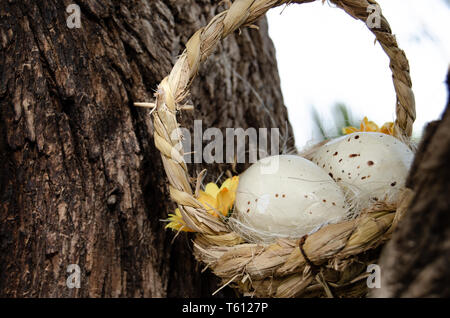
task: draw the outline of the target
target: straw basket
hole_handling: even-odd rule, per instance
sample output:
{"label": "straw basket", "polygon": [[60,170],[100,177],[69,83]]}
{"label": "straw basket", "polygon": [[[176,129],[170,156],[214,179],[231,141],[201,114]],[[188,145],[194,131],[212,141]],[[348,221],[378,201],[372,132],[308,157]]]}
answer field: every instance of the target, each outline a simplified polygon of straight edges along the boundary
{"label": "straw basket", "polygon": [[[250,26],[271,8],[289,3],[305,3],[315,0],[236,0],[229,9],[215,16],[207,25],[196,32],[187,43],[185,51],[179,58],[169,76],[163,79],[157,90],[153,114],[155,143],[161,154],[163,163],[168,179],[171,198],[176,202],[186,225],[197,233],[194,242],[194,253],[196,258],[223,280],[222,286],[229,285],[238,289],[246,295],[258,297],[360,297],[366,294],[367,265],[376,262],[380,246],[387,241],[410,201],[411,193],[405,189],[398,206],[379,205],[360,214],[357,218],[336,224],[327,225],[311,235],[293,240],[282,239],[268,245],[248,243],[228,226],[225,221],[208,214],[196,198],[199,188],[199,176],[196,185],[191,186],[190,177],[179,144],[181,135],[171,133],[179,128],[175,113],[185,107],[181,104],[188,94],[188,89],[202,62],[212,53],[221,40],[241,27]],[[399,47],[386,19],[382,15],[380,28],[369,28],[389,58],[397,99],[394,129],[396,137],[409,138],[415,117],[415,109],[407,58]],[[366,22],[371,11],[369,6],[378,5],[372,0],[329,0],[354,18]]]}

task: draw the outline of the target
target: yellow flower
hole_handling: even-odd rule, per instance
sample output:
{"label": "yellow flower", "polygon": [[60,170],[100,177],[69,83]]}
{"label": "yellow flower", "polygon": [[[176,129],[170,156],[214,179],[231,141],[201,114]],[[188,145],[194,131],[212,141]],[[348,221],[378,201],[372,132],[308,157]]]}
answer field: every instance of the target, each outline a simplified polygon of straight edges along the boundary
{"label": "yellow flower", "polygon": [[207,212],[217,217],[219,216],[218,213],[222,214],[223,216],[227,216],[234,203],[236,194],[237,187],[239,182],[239,176],[235,176],[224,181],[220,188],[214,183],[208,183],[205,188],[205,191],[200,191],[197,199],[202,203]]}
{"label": "yellow flower", "polygon": [[394,135],[394,123],[392,122],[387,122],[381,127],[380,132],[381,132],[385,134],[392,135]]}
{"label": "yellow flower", "polygon": [[386,122],[381,128],[375,123],[373,121],[369,121],[367,117],[364,117],[364,118],[360,125],[360,129],[351,126],[349,127],[344,127],[342,130],[344,134],[350,134],[356,132],[380,132],[385,134],[392,135],[394,134],[394,123],[390,122]]}
{"label": "yellow flower", "polygon": [[[205,188],[205,191],[199,191],[199,195],[197,199],[203,206],[207,212],[214,216],[219,217],[219,213],[223,216],[227,216],[233,206],[235,199],[237,187],[239,182],[239,176],[235,176],[224,181],[220,188],[214,183],[208,183]],[[171,222],[165,227],[178,231],[194,232],[190,229],[189,229],[182,218],[180,211],[176,209],[176,214],[170,214],[168,220]]]}
{"label": "yellow flower", "polygon": [[180,211],[177,207],[174,214],[169,214],[169,215],[168,221],[171,221],[166,225],[165,229],[170,228],[175,231],[195,232],[194,231],[186,226],[186,224],[183,219]]}

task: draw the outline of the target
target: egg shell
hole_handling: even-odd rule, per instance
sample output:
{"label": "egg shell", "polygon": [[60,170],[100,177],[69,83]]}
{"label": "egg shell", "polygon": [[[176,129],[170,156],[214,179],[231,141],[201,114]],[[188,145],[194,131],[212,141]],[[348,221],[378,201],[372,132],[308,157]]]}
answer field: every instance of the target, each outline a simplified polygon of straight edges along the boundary
{"label": "egg shell", "polygon": [[393,203],[397,201],[400,191],[404,186],[406,178],[414,156],[409,147],[393,136],[374,132],[357,132],[333,140],[320,147],[312,156],[312,161],[327,172],[339,185],[363,202],[362,206],[381,201]]}
{"label": "egg shell", "polygon": [[295,155],[280,155],[265,158],[252,165],[239,177],[239,184],[236,195],[235,207],[238,219],[250,236],[264,240],[268,237],[300,237],[326,223],[336,222],[347,216],[343,191],[325,171],[309,160]]}

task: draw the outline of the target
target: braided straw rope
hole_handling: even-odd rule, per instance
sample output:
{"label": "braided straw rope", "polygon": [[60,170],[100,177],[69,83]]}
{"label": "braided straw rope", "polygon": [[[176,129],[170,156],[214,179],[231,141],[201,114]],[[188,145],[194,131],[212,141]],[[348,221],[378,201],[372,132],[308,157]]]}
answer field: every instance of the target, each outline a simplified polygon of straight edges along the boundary
{"label": "braided straw rope", "polygon": [[[327,226],[308,237],[300,240],[281,240],[267,246],[246,243],[239,235],[231,231],[223,221],[207,213],[196,197],[199,186],[199,178],[194,192],[191,186],[190,180],[181,145],[181,136],[176,118],[176,112],[183,108],[182,103],[187,96],[189,87],[197,73],[200,65],[215,49],[221,40],[241,27],[250,26],[271,8],[290,3],[307,3],[315,0],[236,0],[229,9],[215,16],[207,25],[196,32],[186,44],[186,48],[167,77],[162,80],[156,93],[156,104],[153,112],[155,145],[161,153],[163,164],[168,178],[171,198],[175,201],[187,226],[198,233],[194,245],[196,258],[208,266],[226,283],[233,283],[243,291],[259,296],[293,297],[302,294],[309,295],[324,293],[332,297],[330,286],[334,287],[334,293],[338,294],[341,286],[348,296],[351,292],[344,288],[366,277],[355,264],[361,264],[358,255],[381,244],[387,239],[398,219],[396,212],[405,208],[381,205],[376,208],[361,214],[357,219]],[[398,137],[410,137],[415,116],[415,107],[408,62],[404,53],[399,47],[386,19],[381,15],[381,27],[370,29],[389,58],[397,100],[394,130]],[[369,5],[377,5],[374,0],[329,0],[355,18],[365,22],[370,14]],[[411,193],[405,192],[402,207],[407,203]],[[359,296],[364,293],[362,289],[352,292]]]}

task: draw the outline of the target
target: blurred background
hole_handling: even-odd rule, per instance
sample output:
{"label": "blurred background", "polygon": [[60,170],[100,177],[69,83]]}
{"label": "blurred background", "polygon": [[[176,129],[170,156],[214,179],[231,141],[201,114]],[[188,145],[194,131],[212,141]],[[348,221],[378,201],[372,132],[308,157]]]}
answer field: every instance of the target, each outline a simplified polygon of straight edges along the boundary
{"label": "blurred background", "polygon": [[[342,127],[348,124],[358,125],[365,115],[380,126],[385,122],[394,120],[396,99],[388,59],[378,43],[374,44],[375,37],[367,28],[365,24],[350,17],[342,10],[326,2],[317,1],[312,3],[279,7],[268,12],[269,32],[276,48],[282,91],[296,139],[296,146],[301,148],[307,144],[319,141],[327,136],[331,137],[339,135]],[[401,49],[405,51],[410,63],[411,74],[416,101],[417,118],[415,124],[413,136],[420,139],[425,123],[440,118],[447,101],[445,81],[450,59],[449,31],[450,27],[450,0],[379,0],[382,11],[389,23]]]}

